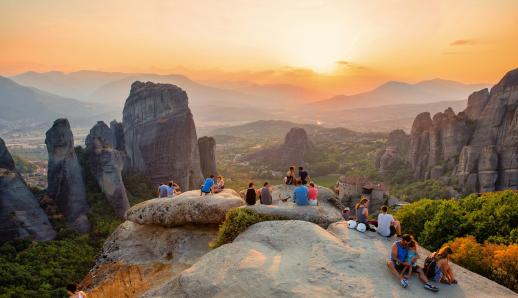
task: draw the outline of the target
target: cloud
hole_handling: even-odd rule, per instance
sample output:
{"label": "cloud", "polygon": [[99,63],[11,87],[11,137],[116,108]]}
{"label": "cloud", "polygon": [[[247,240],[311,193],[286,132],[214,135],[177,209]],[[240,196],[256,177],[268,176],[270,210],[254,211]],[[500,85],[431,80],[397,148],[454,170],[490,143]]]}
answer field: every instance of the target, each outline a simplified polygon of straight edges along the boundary
{"label": "cloud", "polygon": [[456,40],[450,43],[450,46],[472,46],[478,44],[479,44],[479,40],[475,39],[458,39],[460,40]]}
{"label": "cloud", "polygon": [[348,65],[350,64],[348,61],[342,60],[338,60],[340,61],[336,61],[336,64],[345,65],[343,66]]}

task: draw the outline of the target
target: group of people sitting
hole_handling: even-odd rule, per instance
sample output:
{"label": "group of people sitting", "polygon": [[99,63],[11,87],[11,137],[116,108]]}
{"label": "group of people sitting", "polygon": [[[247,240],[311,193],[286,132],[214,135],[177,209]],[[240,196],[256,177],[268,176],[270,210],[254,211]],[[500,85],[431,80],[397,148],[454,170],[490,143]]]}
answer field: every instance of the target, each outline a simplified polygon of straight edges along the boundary
{"label": "group of people sitting", "polygon": [[171,198],[181,193],[181,190],[178,184],[172,181],[167,182],[169,183],[163,183],[159,186],[158,191],[158,197],[161,198]]}
{"label": "group of people sitting", "polygon": [[449,246],[444,246],[438,251],[433,253],[425,259],[423,269],[417,265],[417,261],[420,257],[418,251],[418,242],[409,234],[401,235],[401,225],[399,221],[388,212],[388,206],[382,206],[378,215],[377,221],[368,219],[369,215],[368,210],[369,200],[363,196],[355,206],[355,213],[353,216],[348,208],[344,209],[343,214],[345,219],[349,220],[349,227],[355,227],[361,224],[365,225],[366,230],[375,231],[383,237],[391,237],[395,235],[400,239],[395,241],[391,247],[390,258],[387,262],[387,265],[392,274],[398,278],[402,287],[405,288],[409,285],[408,281],[413,272],[418,274],[420,281],[424,283],[425,289],[436,292],[440,290],[436,287],[429,281],[439,282],[449,284],[456,284],[457,282],[448,261],[448,256],[453,253]]}
{"label": "group of people sitting", "polygon": [[390,255],[390,259],[386,262],[391,273],[399,280],[402,287],[405,288],[409,286],[409,279],[412,273],[418,274],[419,279],[424,285],[425,289],[436,292],[440,290],[437,287],[430,283],[430,281],[448,284],[458,284],[455,278],[451,267],[449,263],[449,257],[453,252],[449,246],[444,246],[439,250],[433,253],[425,259],[423,268],[417,265],[417,261],[420,257],[418,253],[418,244],[411,235],[406,234],[392,244]]}
{"label": "group of people sitting", "polygon": [[200,196],[207,195],[213,193],[218,193],[224,190],[225,186],[225,182],[223,176],[219,175],[218,174],[217,179],[218,180],[214,181],[214,175],[211,174],[208,178],[206,178],[202,186],[201,187],[201,191]]}

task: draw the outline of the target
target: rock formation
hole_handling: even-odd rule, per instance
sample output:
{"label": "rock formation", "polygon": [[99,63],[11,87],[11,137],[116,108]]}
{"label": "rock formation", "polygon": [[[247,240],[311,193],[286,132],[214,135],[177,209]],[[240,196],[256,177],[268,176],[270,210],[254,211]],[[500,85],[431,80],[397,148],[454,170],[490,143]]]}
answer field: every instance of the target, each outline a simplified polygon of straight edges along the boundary
{"label": "rock formation", "polygon": [[58,119],[46,133],[45,143],[47,147],[48,155],[48,185],[47,192],[50,198],[54,200],[69,223],[78,231],[82,233],[89,231],[90,225],[87,216],[89,208],[86,197],[85,187],[81,168],[74,150],[74,144],[73,135],[69,123],[67,119]]}
{"label": "rock formation", "polygon": [[198,188],[202,181],[202,177],[196,132],[192,114],[188,106],[188,100],[186,92],[179,87],[169,84],[155,84],[150,82],[144,83],[138,81],[132,84],[130,94],[125,103],[123,114],[123,123],[125,147],[129,160],[129,170],[141,173],[149,177],[155,183],[173,180],[177,182],[183,190]]}
{"label": "rock formation", "polygon": [[219,193],[207,196],[202,198],[199,190],[185,192],[171,200],[170,198],[162,198],[145,201],[134,206],[127,211],[127,219],[139,224],[158,225],[168,227],[179,226],[191,224],[218,224],[224,221],[226,212],[231,209],[242,206],[245,204],[243,199],[234,191],[230,189],[226,189]]}
{"label": "rock formation", "polygon": [[50,223],[47,216],[32,193],[31,193],[22,177],[17,171],[15,167],[14,162],[2,139],[0,137],[0,242],[12,240],[18,238],[32,237],[33,239],[46,241],[54,238],[56,233]]}
{"label": "rock formation", "polygon": [[119,218],[123,218],[129,207],[129,203],[122,177],[122,172],[124,164],[125,153],[116,149],[118,144],[120,147],[121,136],[116,134],[121,133],[117,129],[118,125],[113,122],[110,124],[115,130],[109,127],[104,122],[100,121],[91,129],[85,141],[87,153],[91,168],[96,180],[105,196]]}
{"label": "rock formation", "polygon": [[207,137],[205,136],[198,139],[198,143],[200,156],[201,170],[205,178],[211,175],[217,175],[216,162],[215,151],[215,147],[216,143],[214,137]]}
{"label": "rock formation", "polygon": [[306,165],[305,157],[314,147],[311,141],[310,141],[306,132],[303,128],[294,127],[286,134],[284,142],[282,145],[271,148],[267,148],[258,152],[248,155],[243,159],[248,160],[255,160],[263,162],[273,168],[285,170],[285,168],[291,166]]}
{"label": "rock formation", "polygon": [[489,91],[485,89],[475,92],[469,97],[467,109],[457,115],[450,109],[435,115],[432,120],[428,112],[419,114],[414,121],[410,137],[410,148],[407,157],[414,171],[415,178],[419,179],[438,178],[446,176],[457,175],[460,189],[465,193],[493,191],[509,188],[518,190],[518,69],[507,73],[498,84]]}
{"label": "rock formation", "polygon": [[[148,291],[142,297],[385,297],[389,296],[406,297],[501,297],[509,297],[515,295],[512,291],[485,278],[452,264],[460,284],[453,286],[437,284],[440,289],[439,294],[425,290],[416,275],[410,278],[408,288],[404,289],[400,287],[397,280],[389,272],[385,264],[392,242],[375,235],[369,235],[348,229],[345,221],[333,224],[326,230],[309,222],[289,220],[260,222],[248,228],[231,243],[218,248],[204,255],[192,266],[161,285]],[[421,249],[420,265],[429,252]]]}
{"label": "rock formation", "polygon": [[318,187],[318,206],[298,206],[292,202],[293,186],[280,185],[272,187],[272,205],[264,205],[258,204],[244,207],[253,210],[260,214],[267,215],[277,216],[288,219],[308,221],[319,225],[326,228],[331,224],[338,221],[343,220],[341,213],[331,202],[335,198],[335,194],[328,188],[322,187]]}
{"label": "rock formation", "polygon": [[377,167],[381,173],[384,173],[390,166],[396,162],[405,160],[409,149],[410,142],[410,138],[402,129],[392,131],[389,135],[387,142],[387,146],[385,150],[379,157],[377,161]]}

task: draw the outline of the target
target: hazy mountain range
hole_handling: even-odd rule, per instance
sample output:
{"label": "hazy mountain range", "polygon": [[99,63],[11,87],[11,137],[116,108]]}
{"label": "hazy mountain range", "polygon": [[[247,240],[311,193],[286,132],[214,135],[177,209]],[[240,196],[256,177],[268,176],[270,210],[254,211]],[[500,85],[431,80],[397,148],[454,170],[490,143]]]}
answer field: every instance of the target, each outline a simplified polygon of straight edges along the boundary
{"label": "hazy mountain range", "polygon": [[[129,93],[131,83],[137,80],[176,84],[187,91],[197,127],[219,127],[235,125],[258,120],[269,120],[280,119],[302,123],[322,123],[329,126],[341,126],[362,131],[380,130],[385,131],[395,128],[408,128],[416,114],[425,111],[433,113],[443,110],[450,106],[457,111],[464,108],[468,95],[487,86],[479,84],[472,85],[438,79],[411,84],[400,82],[389,82],[370,91],[352,95],[338,95],[322,101],[320,93],[300,86],[281,84],[270,84],[262,85],[244,81],[197,82],[183,75],[134,74],[113,72],[85,71],[66,73],[53,71],[44,73],[28,72],[11,77],[23,91],[13,94],[13,87],[0,86],[1,104],[5,115],[14,110],[11,118],[0,117],[0,125],[3,120],[21,119],[25,99],[45,98],[36,101],[46,106],[38,110],[45,111],[39,116],[47,119],[57,115],[85,119],[101,114],[106,118],[121,118],[123,105]],[[27,95],[27,90],[33,90],[32,97]],[[28,108],[25,112],[28,116],[33,108]],[[17,97],[16,103],[11,102]],[[92,120],[90,126],[96,122]]]}

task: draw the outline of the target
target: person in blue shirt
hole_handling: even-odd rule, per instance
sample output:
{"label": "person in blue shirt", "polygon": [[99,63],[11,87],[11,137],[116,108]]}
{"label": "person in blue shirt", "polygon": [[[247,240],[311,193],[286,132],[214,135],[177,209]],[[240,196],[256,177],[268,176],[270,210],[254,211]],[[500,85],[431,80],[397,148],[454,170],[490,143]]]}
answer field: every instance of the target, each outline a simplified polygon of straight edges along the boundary
{"label": "person in blue shirt", "polygon": [[214,175],[210,175],[210,177],[206,179],[201,189],[201,193],[200,196],[212,193],[213,192],[214,182]]}
{"label": "person in blue shirt", "polygon": [[295,183],[296,186],[293,192],[293,199],[296,204],[300,206],[307,205],[309,205],[308,192],[307,186],[301,185],[301,180],[297,179],[296,178]]}

